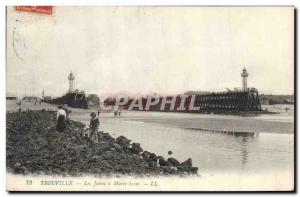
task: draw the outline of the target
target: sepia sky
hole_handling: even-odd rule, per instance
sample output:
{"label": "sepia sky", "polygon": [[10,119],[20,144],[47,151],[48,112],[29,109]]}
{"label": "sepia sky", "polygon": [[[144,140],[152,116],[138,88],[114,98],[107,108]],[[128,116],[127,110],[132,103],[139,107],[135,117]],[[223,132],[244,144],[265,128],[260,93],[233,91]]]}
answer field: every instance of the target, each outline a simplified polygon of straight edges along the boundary
{"label": "sepia sky", "polygon": [[259,93],[270,94],[294,94],[293,80],[294,46],[293,8],[289,7],[162,7],[55,7],[54,15],[50,16],[36,14],[16,12],[12,7],[7,7],[7,53],[6,78],[8,95],[24,96],[25,88],[28,95],[40,96],[44,88],[46,95],[59,96],[66,92],[68,88],[67,76],[72,69],[75,75],[75,88],[100,95],[124,93],[129,94],[171,94],[182,93],[189,90],[206,91],[225,91],[237,87],[241,87],[242,82],[240,74],[244,65],[249,72],[248,86],[257,88]]}

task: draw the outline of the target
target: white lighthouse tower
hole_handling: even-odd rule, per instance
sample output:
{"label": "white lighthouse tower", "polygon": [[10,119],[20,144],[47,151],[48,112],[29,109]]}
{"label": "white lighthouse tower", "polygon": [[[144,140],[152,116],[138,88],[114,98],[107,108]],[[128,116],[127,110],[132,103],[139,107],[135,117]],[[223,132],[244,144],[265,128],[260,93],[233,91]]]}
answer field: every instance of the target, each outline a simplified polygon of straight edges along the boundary
{"label": "white lighthouse tower", "polygon": [[247,78],[249,74],[248,73],[246,69],[244,68],[246,67],[244,67],[241,74],[242,80],[242,90],[244,91],[248,91],[247,84]]}
{"label": "white lighthouse tower", "polygon": [[69,88],[68,92],[72,92],[75,90],[73,88],[75,76],[74,75],[72,72],[73,71],[71,71],[68,77],[69,83]]}

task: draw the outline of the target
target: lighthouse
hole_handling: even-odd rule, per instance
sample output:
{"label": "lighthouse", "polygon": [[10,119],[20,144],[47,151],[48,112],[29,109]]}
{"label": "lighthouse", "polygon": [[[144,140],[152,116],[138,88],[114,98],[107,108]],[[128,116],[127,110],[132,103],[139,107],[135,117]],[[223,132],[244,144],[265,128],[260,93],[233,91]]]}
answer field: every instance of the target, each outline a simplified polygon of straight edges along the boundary
{"label": "lighthouse", "polygon": [[69,83],[69,88],[68,92],[73,92],[74,91],[73,87],[74,83],[74,78],[75,80],[74,74],[71,72],[73,71],[71,71],[68,77]]}
{"label": "lighthouse", "polygon": [[247,78],[249,74],[248,73],[246,69],[244,68],[246,67],[244,67],[241,74],[242,80],[242,90],[244,91],[248,91],[247,84]]}

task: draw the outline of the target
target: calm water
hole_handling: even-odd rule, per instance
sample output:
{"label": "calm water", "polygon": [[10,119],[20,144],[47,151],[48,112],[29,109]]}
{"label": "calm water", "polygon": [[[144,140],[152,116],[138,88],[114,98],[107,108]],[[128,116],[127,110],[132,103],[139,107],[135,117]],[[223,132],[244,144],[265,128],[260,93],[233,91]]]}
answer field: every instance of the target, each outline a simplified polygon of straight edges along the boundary
{"label": "calm water", "polygon": [[[192,158],[194,166],[199,167],[199,173],[212,176],[219,172],[226,173],[248,173],[276,175],[278,177],[282,173],[292,173],[294,168],[293,164],[294,144],[294,126],[293,107],[289,106],[290,110],[285,113],[285,106],[272,106],[270,110],[280,111],[279,115],[265,115],[253,117],[190,114],[176,113],[142,112],[123,112],[121,117],[113,117],[113,113],[105,113],[100,115],[101,129],[116,137],[123,135],[135,142],[140,143],[144,150],[150,151],[168,158],[167,152],[171,150],[174,157],[181,161]],[[192,130],[185,129],[191,125],[194,128],[222,129],[223,128],[241,131],[253,131],[257,133],[253,136],[248,136],[230,135]],[[73,109],[70,118],[88,123],[92,109],[87,110]],[[7,102],[7,110],[17,109],[14,102]],[[44,104],[40,107],[50,107],[52,106]],[[29,107],[33,104],[29,104],[23,107]],[[39,106],[33,106],[33,108],[39,108]]]}
{"label": "calm water", "polygon": [[[249,117],[245,118],[241,117],[215,116],[215,118],[200,115],[190,118],[190,114],[155,113],[143,112],[124,112],[121,117],[112,117],[112,114],[100,114],[101,129],[110,133],[115,137],[123,135],[132,140],[141,144],[144,149],[158,154],[168,158],[167,152],[171,150],[174,157],[181,161],[192,158],[193,164],[199,168],[199,172],[206,174],[214,174],[220,172],[253,173],[257,174],[262,173],[270,173],[293,172],[293,156],[294,136],[291,132],[286,130],[293,128],[293,124],[288,117],[284,118],[280,116],[281,121],[277,122],[276,119],[264,116],[260,119],[257,117]],[[218,118],[223,121],[233,120],[241,125],[245,120],[251,120],[253,124],[261,125],[262,127],[271,125],[275,123],[286,131],[281,133],[263,132],[258,132],[253,136],[226,135],[226,134],[206,132],[201,131],[184,129],[185,124],[173,124],[169,120],[173,118],[179,122],[185,122],[186,119],[194,121],[198,121],[199,118],[211,122],[213,118],[219,124]],[[73,119],[81,120],[88,123],[88,118],[80,112],[74,112],[72,115]],[[254,131],[253,128],[244,128],[246,132],[248,130]],[[151,121],[159,118],[160,121]],[[213,124],[211,128],[215,128]],[[286,119],[286,121],[281,120]]]}

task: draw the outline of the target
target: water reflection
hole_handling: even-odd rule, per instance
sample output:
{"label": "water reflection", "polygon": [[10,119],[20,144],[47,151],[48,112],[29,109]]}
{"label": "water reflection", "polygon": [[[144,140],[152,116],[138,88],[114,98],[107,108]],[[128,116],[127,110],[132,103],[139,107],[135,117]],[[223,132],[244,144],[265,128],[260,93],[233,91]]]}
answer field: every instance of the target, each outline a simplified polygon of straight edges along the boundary
{"label": "water reflection", "polygon": [[218,130],[203,128],[186,128],[184,129],[191,130],[196,130],[208,132],[214,133],[223,134],[236,137],[257,137],[259,136],[259,132],[244,132],[228,130]]}
{"label": "water reflection", "polygon": [[[215,173],[219,171],[226,172],[257,173],[279,171],[290,169],[293,167],[293,135],[289,134],[259,133],[252,131],[257,129],[252,125],[248,127],[244,126],[242,131],[238,129],[227,130],[222,128],[230,128],[231,124],[227,123],[223,125],[219,125],[220,129],[208,127],[204,128],[197,128],[196,125],[192,128],[177,128],[169,125],[152,123],[141,121],[133,121],[126,119],[106,118],[102,118],[101,129],[110,133],[115,137],[123,135],[135,142],[140,143],[144,149],[167,158],[170,156],[166,153],[170,150],[173,152],[173,156],[180,161],[184,161],[188,158],[192,158],[193,165],[197,166],[202,173]],[[73,119],[89,121],[83,114],[73,114]],[[186,119],[187,125],[193,125],[193,122],[199,122],[195,120]],[[245,130],[250,132],[242,132]]]}
{"label": "water reflection", "polygon": [[[242,166],[244,169],[246,162],[247,164],[248,154],[248,145],[247,140],[248,142],[248,137],[246,136],[242,136],[242,143],[243,141],[241,149],[242,157]],[[252,137],[254,137],[254,135],[249,136]]]}
{"label": "water reflection", "polygon": [[199,129],[184,129],[188,136],[192,136],[191,142],[196,141],[200,142],[197,148],[197,155],[202,158],[198,160],[200,168],[205,169],[209,169],[209,171],[221,170],[222,171],[238,171],[249,172],[249,171],[257,173],[275,170],[285,170],[290,168],[293,164],[293,156],[290,151],[292,150],[293,144],[293,135],[287,134],[278,134],[254,132],[222,131],[209,130],[202,131]]}

